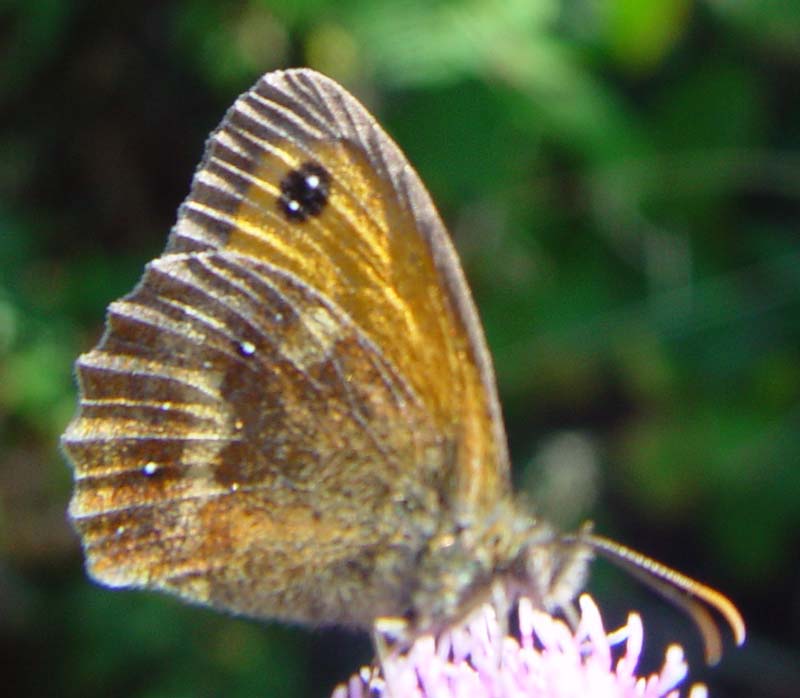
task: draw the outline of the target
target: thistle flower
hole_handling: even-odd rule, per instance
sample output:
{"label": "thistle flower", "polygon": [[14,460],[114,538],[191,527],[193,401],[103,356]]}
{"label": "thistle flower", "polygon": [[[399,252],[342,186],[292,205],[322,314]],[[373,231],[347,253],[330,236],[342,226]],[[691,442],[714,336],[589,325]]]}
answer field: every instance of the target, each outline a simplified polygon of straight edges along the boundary
{"label": "thistle flower", "polygon": [[[660,672],[646,677],[635,674],[643,643],[643,627],[639,615],[631,613],[624,627],[609,634],[605,631],[598,608],[589,595],[583,594],[579,600],[581,615],[576,631],[572,630],[562,621],[534,608],[529,600],[523,598],[518,605],[519,638],[505,635],[492,606],[485,605],[461,628],[454,629],[435,639],[429,635],[418,638],[408,652],[386,656],[378,669],[366,667],[333,692],[333,698],[679,698],[677,686],[686,677],[687,667],[682,648],[674,644],[668,648]],[[706,698],[706,688],[696,684],[690,689],[689,698]]]}

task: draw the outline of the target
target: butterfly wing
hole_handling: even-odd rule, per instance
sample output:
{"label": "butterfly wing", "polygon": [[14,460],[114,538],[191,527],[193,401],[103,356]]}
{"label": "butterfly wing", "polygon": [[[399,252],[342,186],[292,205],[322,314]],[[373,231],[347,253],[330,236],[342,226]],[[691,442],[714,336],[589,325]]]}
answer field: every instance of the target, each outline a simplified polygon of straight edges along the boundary
{"label": "butterfly wing", "polygon": [[83,539],[91,574],[108,585],[166,589],[191,600],[256,616],[366,624],[375,616],[404,611],[416,557],[443,517],[482,517],[508,492],[508,461],[490,357],[456,254],[426,190],[402,153],[358,102],[333,81],[307,69],[269,73],[237,100],[211,139],[163,256],[150,263],[135,291],[110,306],[106,333],[98,346],[77,361],[82,403],[62,442],[75,467],[76,487],[69,511]]}

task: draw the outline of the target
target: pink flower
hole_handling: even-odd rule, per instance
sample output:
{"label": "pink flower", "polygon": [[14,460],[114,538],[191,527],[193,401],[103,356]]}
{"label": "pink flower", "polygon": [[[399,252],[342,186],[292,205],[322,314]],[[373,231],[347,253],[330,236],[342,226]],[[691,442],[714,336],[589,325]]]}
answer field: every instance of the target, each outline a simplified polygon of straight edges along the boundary
{"label": "pink flower", "polygon": [[[419,637],[407,652],[400,654],[389,652],[380,669],[364,668],[345,685],[338,686],[331,698],[679,698],[677,686],[688,674],[682,648],[676,645],[668,647],[660,673],[645,677],[635,674],[643,642],[643,628],[639,615],[631,613],[625,626],[609,634],[605,631],[598,608],[590,596],[583,594],[579,600],[581,617],[576,631],[572,631],[566,623],[534,608],[528,599],[521,599],[518,609],[520,638],[505,635],[491,606],[484,606],[461,628],[456,628],[435,639],[431,635]],[[706,698],[705,686],[695,685],[690,689],[689,698]]]}

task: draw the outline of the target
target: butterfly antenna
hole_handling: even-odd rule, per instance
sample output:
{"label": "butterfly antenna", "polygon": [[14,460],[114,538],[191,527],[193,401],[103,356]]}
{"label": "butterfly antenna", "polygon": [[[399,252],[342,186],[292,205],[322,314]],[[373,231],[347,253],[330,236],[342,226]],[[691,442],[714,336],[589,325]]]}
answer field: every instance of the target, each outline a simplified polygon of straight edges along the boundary
{"label": "butterfly antenna", "polygon": [[567,542],[582,542],[591,546],[593,550],[626,571],[686,613],[696,625],[703,640],[706,664],[717,664],[722,655],[722,640],[718,625],[707,609],[714,609],[722,615],[732,630],[737,646],[741,646],[745,640],[746,632],[744,620],[735,605],[723,594],[669,567],[625,546],[605,537],[583,531],[576,535],[564,537]]}

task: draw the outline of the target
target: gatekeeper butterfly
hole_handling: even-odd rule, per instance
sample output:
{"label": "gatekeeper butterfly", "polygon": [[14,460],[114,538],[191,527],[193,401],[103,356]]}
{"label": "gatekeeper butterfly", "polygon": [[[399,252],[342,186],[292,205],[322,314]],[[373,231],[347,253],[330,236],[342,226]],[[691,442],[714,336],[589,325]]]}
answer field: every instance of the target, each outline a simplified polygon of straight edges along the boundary
{"label": "gatekeeper butterfly", "polygon": [[583,584],[589,559],[599,552],[632,569],[691,612],[703,632],[711,661],[719,655],[719,634],[705,607],[722,612],[741,642],[745,630],[738,612],[724,596],[588,530],[562,536],[525,508],[511,493],[508,453],[490,356],[459,261],[429,194],[402,153],[360,103],[335,82],[309,69],[268,73],[236,101],[212,136],[162,256],[150,262],[134,291],[109,306],[106,331],[97,346],[77,360],[81,407],[62,439],[76,476],[69,513],[82,539],[90,575],[107,586],[161,589],[193,602],[253,617],[370,628],[379,618],[400,618],[410,634],[443,629],[498,592],[509,602],[522,592],[548,611],[566,610]]}

